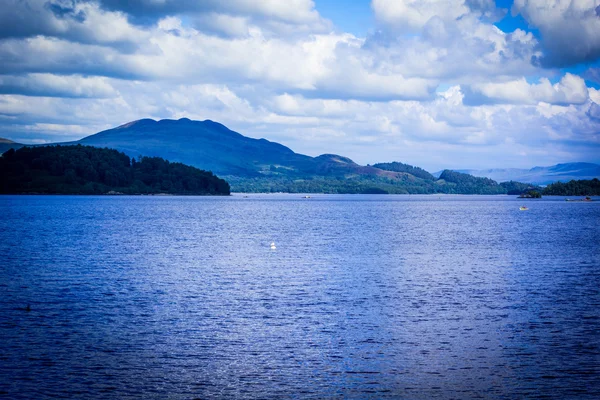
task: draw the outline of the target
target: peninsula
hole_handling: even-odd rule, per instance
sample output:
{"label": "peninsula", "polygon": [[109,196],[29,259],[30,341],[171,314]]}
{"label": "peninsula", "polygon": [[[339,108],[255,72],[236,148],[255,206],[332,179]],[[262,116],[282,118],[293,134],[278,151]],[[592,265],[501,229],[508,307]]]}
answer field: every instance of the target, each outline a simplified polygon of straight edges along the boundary
{"label": "peninsula", "polygon": [[120,194],[168,194],[191,195],[230,195],[229,184],[212,173],[179,163],[170,162],[158,157],[141,157],[136,160],[116,150],[79,145],[71,146],[58,146],[24,147],[17,150],[10,149],[0,157],[0,194],[105,194],[109,193]]}

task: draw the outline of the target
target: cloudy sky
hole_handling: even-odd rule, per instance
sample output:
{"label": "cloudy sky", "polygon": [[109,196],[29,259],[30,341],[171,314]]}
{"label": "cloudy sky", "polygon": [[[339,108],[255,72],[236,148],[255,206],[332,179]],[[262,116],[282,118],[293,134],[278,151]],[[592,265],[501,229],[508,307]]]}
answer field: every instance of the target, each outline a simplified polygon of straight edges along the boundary
{"label": "cloudy sky", "polygon": [[0,13],[0,136],[28,144],[74,140],[139,118],[212,119],[248,136],[278,141],[303,154],[338,153],[363,164],[396,160],[434,170],[449,168],[529,167],[575,161],[600,162],[600,0],[354,0],[350,2],[339,0],[129,0],[4,0]]}

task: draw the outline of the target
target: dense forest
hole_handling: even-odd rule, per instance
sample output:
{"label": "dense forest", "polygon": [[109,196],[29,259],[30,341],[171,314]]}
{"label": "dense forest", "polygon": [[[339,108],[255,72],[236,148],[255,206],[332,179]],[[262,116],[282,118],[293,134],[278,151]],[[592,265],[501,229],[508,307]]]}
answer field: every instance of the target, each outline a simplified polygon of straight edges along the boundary
{"label": "dense forest", "polygon": [[411,174],[417,177],[422,179],[434,181],[435,177],[424,169],[399,162],[392,162],[390,163],[378,163],[373,165],[373,167],[378,168],[384,170],[395,172],[403,172]]}
{"label": "dense forest", "polygon": [[230,176],[226,177],[236,192],[263,192],[310,193],[361,194],[495,194],[513,194],[518,195],[531,190],[539,190],[537,186],[516,182],[507,182],[499,184],[490,179],[474,177],[470,175],[447,170],[442,175],[438,181],[407,176],[406,179],[392,179],[384,177],[335,178],[323,177],[307,177],[303,179],[290,179],[285,177],[256,178],[252,179]]}
{"label": "dense forest", "polygon": [[444,170],[438,179],[445,182],[449,186],[446,193],[465,194],[507,194],[507,189],[496,182],[488,178],[475,177],[470,175],[449,170]]}
{"label": "dense forest", "polygon": [[308,177],[301,179],[290,179],[286,177],[277,178],[273,177],[268,178],[257,178],[251,179],[228,176],[227,180],[231,183],[233,190],[237,192],[260,193],[270,192],[299,193],[351,194],[428,194],[443,193],[443,188],[434,182],[421,180],[413,181],[402,181],[373,177],[348,178],[322,177]]}
{"label": "dense forest", "polygon": [[508,195],[520,195],[527,192],[532,191],[536,191],[540,192],[541,188],[535,185],[524,183],[513,181],[504,182],[500,183],[500,186],[504,187]]}
{"label": "dense forest", "polygon": [[545,195],[574,196],[600,196],[600,181],[596,178],[591,180],[572,180],[569,182],[564,183],[560,182],[553,183],[545,188],[542,193]]}
{"label": "dense forest", "polygon": [[129,194],[155,194],[159,193],[197,195],[228,195],[230,191],[229,184],[211,173],[179,163],[173,163],[157,157],[141,157],[135,160],[116,150],[79,145],[75,146],[58,146],[23,147],[17,150],[12,149],[0,156],[0,193],[83,194],[104,194],[110,192]]}

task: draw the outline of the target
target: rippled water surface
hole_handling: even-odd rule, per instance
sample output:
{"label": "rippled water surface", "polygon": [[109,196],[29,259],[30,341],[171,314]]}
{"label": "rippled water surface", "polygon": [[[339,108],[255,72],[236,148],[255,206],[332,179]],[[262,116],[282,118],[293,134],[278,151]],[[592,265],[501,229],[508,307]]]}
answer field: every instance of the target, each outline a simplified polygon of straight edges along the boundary
{"label": "rippled water surface", "polygon": [[408,196],[314,195],[309,200],[297,195],[237,195],[226,198],[172,197],[0,196],[0,397],[34,399],[57,397],[190,399],[197,398],[471,398],[600,398],[600,202],[572,203],[556,197],[527,201],[529,211],[519,211],[520,201],[508,196]]}

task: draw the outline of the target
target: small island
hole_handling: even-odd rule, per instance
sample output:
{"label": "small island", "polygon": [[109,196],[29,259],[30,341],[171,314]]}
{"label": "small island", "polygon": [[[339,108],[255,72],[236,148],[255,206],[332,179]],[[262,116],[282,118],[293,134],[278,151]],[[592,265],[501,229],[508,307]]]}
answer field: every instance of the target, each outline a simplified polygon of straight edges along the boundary
{"label": "small island", "polygon": [[518,198],[532,199],[533,198],[542,198],[542,194],[538,191],[534,190],[531,190],[524,192],[519,195]]}
{"label": "small island", "polygon": [[215,176],[212,172],[202,170],[176,162],[170,162],[158,157],[146,157],[132,158],[121,152],[112,149],[78,145],[74,146],[57,146],[23,147],[17,150],[10,149],[0,157],[0,194],[161,194],[184,195],[230,195],[230,187],[228,182]]}

